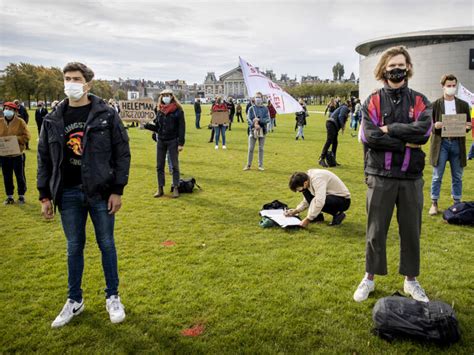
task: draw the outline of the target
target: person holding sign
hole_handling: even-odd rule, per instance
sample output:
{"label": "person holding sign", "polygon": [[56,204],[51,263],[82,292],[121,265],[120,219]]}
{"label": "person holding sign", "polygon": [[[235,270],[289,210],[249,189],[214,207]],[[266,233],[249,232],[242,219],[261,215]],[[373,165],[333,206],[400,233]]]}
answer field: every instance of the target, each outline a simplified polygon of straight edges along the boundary
{"label": "person holding sign", "polygon": [[[433,216],[438,213],[438,203],[442,181],[447,161],[450,163],[452,181],[451,186],[451,193],[454,203],[460,202],[462,195],[462,182],[463,168],[467,165],[466,154],[466,144],[465,133],[471,129],[471,120],[469,107],[468,103],[454,96],[457,89],[457,79],[453,74],[442,75],[441,82],[443,90],[443,96],[433,103],[433,121],[434,125],[431,136],[430,155],[430,162],[433,167],[431,190],[431,194],[432,204],[429,210],[429,215]],[[444,137],[442,131],[447,128],[447,119],[452,115],[460,115],[462,121],[461,132],[454,136]]]}
{"label": "person holding sign", "polygon": [[294,209],[286,210],[285,216],[293,216],[308,209],[308,213],[305,219],[301,221],[300,226],[305,228],[312,222],[324,222],[323,212],[331,215],[332,219],[331,226],[340,225],[346,216],[344,211],[348,210],[351,202],[350,193],[346,186],[338,176],[328,170],[318,169],[310,169],[307,173],[301,172],[295,172],[291,177],[289,183],[289,188],[294,192],[301,192],[303,195],[303,199],[299,205]]}
{"label": "person holding sign", "polygon": [[90,94],[94,72],[83,63],[72,62],[63,67],[64,89],[67,98],[60,102],[51,113],[45,116],[38,146],[38,161],[37,184],[42,213],[45,219],[53,219],[55,210],[53,204],[59,208],[63,229],[67,240],[68,298],[62,309],[50,326],[55,329],[65,325],[84,310],[84,302],[81,286],[84,267],[84,249],[86,241],[86,222],[89,215],[94,227],[96,240],[101,253],[106,286],[106,308],[112,323],[122,322],[125,318],[125,312],[118,293],[119,280],[114,233],[115,214],[120,210],[122,203],[121,197],[128,182],[130,158],[129,138],[117,112],[98,97]]}
{"label": "person holding sign", "polygon": [[258,157],[258,170],[264,171],[263,162],[264,147],[267,123],[271,120],[270,119],[268,108],[263,103],[263,96],[261,92],[257,92],[253,101],[254,103],[249,107],[247,115],[247,121],[249,126],[248,131],[248,157],[247,164],[243,170],[250,170],[252,164],[255,145],[258,139],[259,144]]}
{"label": "person holding sign", "polygon": [[227,103],[223,101],[222,97],[218,96],[215,102],[212,106],[211,110],[212,120],[212,126],[215,133],[215,149],[218,150],[219,141],[219,137],[222,136],[222,149],[226,149],[226,130],[229,124],[229,114],[228,107]]}
{"label": "person holding sign", "polygon": [[409,88],[408,81],[413,74],[413,67],[410,55],[404,46],[388,48],[381,56],[374,72],[376,79],[383,82],[383,88],[374,91],[363,104],[362,113],[363,122],[360,135],[366,151],[364,165],[367,187],[367,200],[366,263],[365,267],[366,273],[353,295],[354,301],[363,302],[375,288],[374,275],[387,275],[386,241],[395,205],[397,209],[397,218],[400,240],[400,260],[399,273],[405,276],[404,292],[411,295],[415,300],[426,302],[430,301],[417,279],[420,269],[420,239],[422,220],[423,198],[423,181],[422,177],[425,164],[425,155],[420,147],[428,141],[431,130],[431,104],[424,95]]}
{"label": "person holding sign", "polygon": [[[7,205],[14,204],[14,188],[13,173],[16,176],[19,199],[18,200],[19,204],[24,204],[26,200],[24,196],[27,190],[25,174],[25,154],[23,153],[30,138],[30,134],[25,121],[18,116],[18,106],[13,102],[5,102],[3,105],[3,111],[4,117],[0,118],[0,137],[5,137],[0,143],[0,156],[5,190],[7,197],[3,204]],[[9,145],[14,145],[11,150],[7,149]],[[6,137],[13,138],[13,141],[7,138]],[[2,153],[1,147],[5,149]]]}
{"label": "person holding sign", "polygon": [[157,136],[157,164],[158,190],[154,195],[155,199],[164,195],[165,175],[165,165],[167,152],[172,163],[173,187],[173,198],[179,198],[178,186],[179,186],[180,173],[178,157],[179,152],[183,151],[185,142],[185,119],[184,112],[180,103],[171,90],[165,89],[160,94],[158,101],[158,108],[154,122],[145,124],[144,128],[155,132]]}

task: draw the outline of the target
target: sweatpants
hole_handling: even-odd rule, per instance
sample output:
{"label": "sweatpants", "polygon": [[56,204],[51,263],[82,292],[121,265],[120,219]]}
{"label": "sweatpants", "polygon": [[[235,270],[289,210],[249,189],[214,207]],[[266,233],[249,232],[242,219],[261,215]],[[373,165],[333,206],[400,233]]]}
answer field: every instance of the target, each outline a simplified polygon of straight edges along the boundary
{"label": "sweatpants", "polygon": [[2,171],[4,182],[5,192],[7,196],[12,196],[14,193],[14,185],[13,174],[15,174],[17,182],[18,195],[24,195],[27,188],[26,184],[25,169],[25,154],[21,154],[21,155],[13,157],[1,157],[1,163]]}
{"label": "sweatpants", "polygon": [[418,276],[420,265],[420,241],[423,201],[423,188],[424,182],[422,178],[414,179],[398,179],[372,175],[368,175],[367,182],[368,187],[366,203],[367,214],[366,247],[366,272],[372,274],[387,275],[386,242],[394,207],[397,206],[397,220],[399,228],[400,246],[400,256],[399,273],[406,276]]}

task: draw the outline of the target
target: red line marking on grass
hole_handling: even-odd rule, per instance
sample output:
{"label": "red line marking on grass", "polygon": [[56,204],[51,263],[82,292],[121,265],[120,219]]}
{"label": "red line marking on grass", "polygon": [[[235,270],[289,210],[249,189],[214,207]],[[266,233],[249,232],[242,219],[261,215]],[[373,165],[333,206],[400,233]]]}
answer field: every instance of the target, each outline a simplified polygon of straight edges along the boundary
{"label": "red line marking on grass", "polygon": [[176,245],[176,243],[174,241],[168,240],[163,242],[162,241],[161,245],[167,247]]}
{"label": "red line marking on grass", "polygon": [[182,330],[181,333],[182,336],[193,337],[199,336],[200,335],[204,332],[205,328],[205,326],[201,324],[197,324],[187,329]]}

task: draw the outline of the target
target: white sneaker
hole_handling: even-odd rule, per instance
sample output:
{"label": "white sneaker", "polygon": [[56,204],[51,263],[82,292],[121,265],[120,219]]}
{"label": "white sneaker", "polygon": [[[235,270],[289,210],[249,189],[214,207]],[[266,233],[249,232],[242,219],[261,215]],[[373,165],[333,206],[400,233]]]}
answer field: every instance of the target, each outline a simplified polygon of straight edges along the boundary
{"label": "white sneaker", "polygon": [[243,171],[247,171],[250,170],[250,166],[245,166],[243,169]]}
{"label": "white sneaker", "polygon": [[429,300],[425,293],[424,289],[421,286],[417,280],[413,281],[409,281],[405,279],[404,284],[404,292],[411,295],[413,299],[423,302],[429,302]]}
{"label": "white sneaker", "polygon": [[56,328],[61,327],[65,325],[71,321],[73,317],[78,315],[83,312],[84,308],[84,301],[79,303],[71,299],[67,299],[66,303],[63,308],[59,315],[54,320],[51,325],[52,328]]}
{"label": "white sneaker", "polygon": [[215,149],[218,150],[218,145],[217,146],[216,144]]}
{"label": "white sneaker", "polygon": [[261,167],[258,167],[259,172],[260,171],[264,171],[265,169],[264,168],[260,166]]}
{"label": "white sneaker", "polygon": [[224,146],[223,144],[222,149],[226,150],[224,149],[227,149],[225,145]]}
{"label": "white sneaker", "polygon": [[430,216],[434,216],[438,214],[438,208],[437,204],[432,204],[429,210],[429,214]]}
{"label": "white sneaker", "polygon": [[353,296],[353,299],[357,302],[361,302],[366,300],[371,292],[373,292],[375,288],[375,284],[374,281],[364,278],[359,285]]}
{"label": "white sneaker", "polygon": [[106,309],[108,312],[112,323],[118,323],[122,322],[125,318],[125,312],[124,307],[120,300],[120,296],[114,295],[106,299]]}

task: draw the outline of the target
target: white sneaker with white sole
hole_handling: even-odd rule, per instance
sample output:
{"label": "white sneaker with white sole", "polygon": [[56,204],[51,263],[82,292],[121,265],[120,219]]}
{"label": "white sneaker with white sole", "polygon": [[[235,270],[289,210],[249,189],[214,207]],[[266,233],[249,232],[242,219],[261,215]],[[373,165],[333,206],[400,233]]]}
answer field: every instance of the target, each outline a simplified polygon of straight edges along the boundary
{"label": "white sneaker with white sole", "polygon": [[71,299],[67,299],[66,303],[63,308],[59,315],[54,320],[51,325],[52,328],[56,328],[61,327],[65,325],[71,321],[73,317],[78,315],[83,312],[84,308],[84,301],[79,303]]}
{"label": "white sneaker with white sole", "polygon": [[370,280],[366,278],[364,278],[359,285],[353,296],[353,299],[357,302],[361,302],[366,300],[371,292],[373,292],[375,288],[375,284],[373,280]]}
{"label": "white sneaker with white sole", "polygon": [[425,302],[429,302],[429,298],[427,297],[425,292],[417,280],[411,281],[409,281],[405,279],[404,284],[404,292],[411,295],[412,298],[418,301]]}
{"label": "white sneaker with white sole", "polygon": [[114,295],[106,299],[106,308],[109,314],[111,322],[114,323],[118,323],[122,322],[125,318],[126,317],[124,307],[120,300],[120,296]]}

